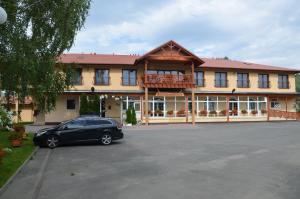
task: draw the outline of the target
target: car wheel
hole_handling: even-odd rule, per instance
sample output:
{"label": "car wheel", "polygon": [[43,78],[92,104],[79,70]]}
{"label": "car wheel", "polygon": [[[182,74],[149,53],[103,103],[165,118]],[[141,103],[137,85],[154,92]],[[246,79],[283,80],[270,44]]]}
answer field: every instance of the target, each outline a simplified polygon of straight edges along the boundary
{"label": "car wheel", "polygon": [[107,145],[108,145],[112,143],[112,136],[108,133],[104,133],[101,137],[100,142],[102,143],[100,144]]}
{"label": "car wheel", "polygon": [[47,146],[52,149],[58,146],[59,140],[57,136],[51,135],[47,137]]}

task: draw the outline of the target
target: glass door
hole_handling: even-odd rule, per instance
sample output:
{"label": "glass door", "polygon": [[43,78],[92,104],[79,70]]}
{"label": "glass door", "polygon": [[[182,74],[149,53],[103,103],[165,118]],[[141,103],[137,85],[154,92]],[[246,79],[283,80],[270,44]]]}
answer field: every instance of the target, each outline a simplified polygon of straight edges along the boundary
{"label": "glass door", "polygon": [[155,117],[164,117],[164,109],[165,103],[163,98],[154,98],[153,107],[154,114],[152,115]]}

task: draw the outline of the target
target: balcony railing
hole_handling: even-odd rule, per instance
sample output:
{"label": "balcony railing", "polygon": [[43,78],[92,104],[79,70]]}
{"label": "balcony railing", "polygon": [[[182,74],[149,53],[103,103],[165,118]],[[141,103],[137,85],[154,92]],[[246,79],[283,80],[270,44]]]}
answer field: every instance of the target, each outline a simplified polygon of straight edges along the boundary
{"label": "balcony railing", "polygon": [[193,80],[193,75],[185,75],[166,74],[146,74],[144,80],[143,78],[144,85],[148,86],[147,87],[174,88],[190,88],[195,87],[195,83]]}

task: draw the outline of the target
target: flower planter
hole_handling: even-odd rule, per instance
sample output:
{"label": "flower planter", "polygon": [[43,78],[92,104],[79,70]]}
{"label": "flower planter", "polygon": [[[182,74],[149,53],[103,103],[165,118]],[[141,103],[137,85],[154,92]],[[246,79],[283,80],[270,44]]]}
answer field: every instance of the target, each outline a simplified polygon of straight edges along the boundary
{"label": "flower planter", "polygon": [[254,110],[250,112],[252,113],[251,114],[254,116],[256,116],[258,112],[255,110]]}
{"label": "flower planter", "polygon": [[204,110],[200,111],[200,116],[207,116],[208,112]]}
{"label": "flower planter", "polygon": [[227,115],[227,111],[226,110],[222,110],[221,112],[220,110],[219,116],[226,116]]}
{"label": "flower planter", "polygon": [[11,140],[11,146],[14,147],[20,147],[22,144],[22,140],[18,139],[14,139],[16,140]]}
{"label": "flower planter", "polygon": [[267,111],[265,110],[261,110],[261,114],[263,115],[267,114]]}
{"label": "flower planter", "polygon": [[173,117],[174,116],[174,112],[171,110],[172,111],[167,111],[167,116],[169,117]]}

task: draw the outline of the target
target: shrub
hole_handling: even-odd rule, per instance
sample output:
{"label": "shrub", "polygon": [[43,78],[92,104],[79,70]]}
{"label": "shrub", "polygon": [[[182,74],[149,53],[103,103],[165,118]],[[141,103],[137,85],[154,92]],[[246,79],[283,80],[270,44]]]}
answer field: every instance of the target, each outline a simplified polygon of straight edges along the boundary
{"label": "shrub", "polygon": [[129,107],[126,112],[126,118],[125,122],[128,124],[132,123],[132,118],[131,120],[132,116],[131,107]]}
{"label": "shrub", "polygon": [[87,96],[86,94],[82,94],[80,97],[80,115],[84,115],[89,113],[89,108]]}
{"label": "shrub", "polygon": [[7,110],[2,106],[0,104],[0,127],[11,127],[13,120],[13,114],[12,112]]}
{"label": "shrub", "polygon": [[86,94],[82,94],[80,97],[80,115],[93,114],[101,115],[100,114],[100,99],[99,95],[96,94],[88,96]]}
{"label": "shrub", "polygon": [[100,115],[100,96],[96,94],[89,96],[88,107],[89,113],[91,114],[95,114]]}
{"label": "shrub", "polygon": [[136,113],[134,108],[132,108],[131,122],[133,125],[136,125],[137,123]]}

